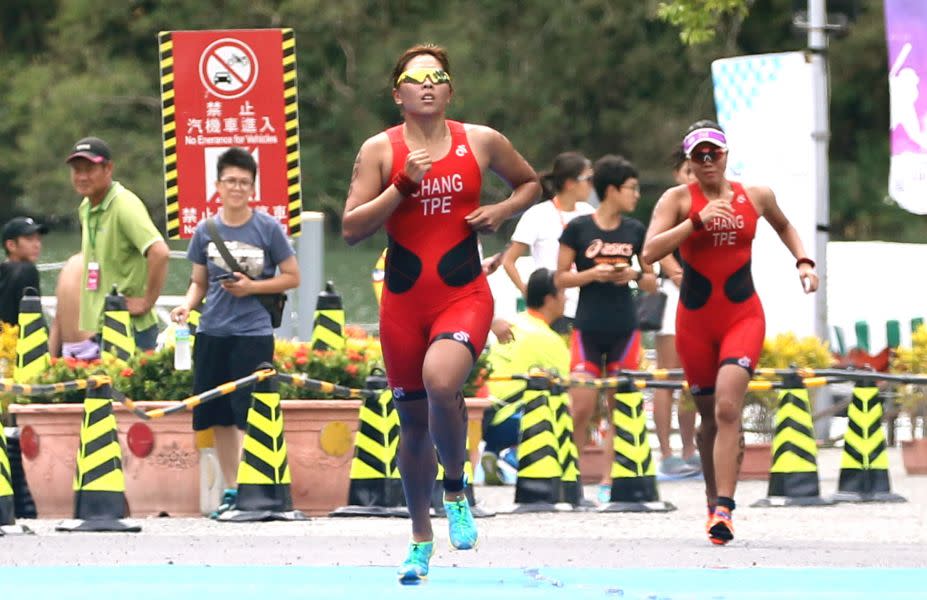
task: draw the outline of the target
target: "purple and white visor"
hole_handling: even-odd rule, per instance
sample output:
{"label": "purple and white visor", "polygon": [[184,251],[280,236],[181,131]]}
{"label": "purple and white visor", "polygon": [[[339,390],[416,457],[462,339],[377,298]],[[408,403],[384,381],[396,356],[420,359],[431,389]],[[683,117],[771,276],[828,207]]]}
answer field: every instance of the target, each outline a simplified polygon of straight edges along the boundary
{"label": "purple and white visor", "polygon": [[683,144],[683,151],[687,157],[691,157],[692,150],[700,143],[710,143],[722,149],[727,149],[726,135],[721,131],[713,128],[700,128],[691,132],[684,137]]}

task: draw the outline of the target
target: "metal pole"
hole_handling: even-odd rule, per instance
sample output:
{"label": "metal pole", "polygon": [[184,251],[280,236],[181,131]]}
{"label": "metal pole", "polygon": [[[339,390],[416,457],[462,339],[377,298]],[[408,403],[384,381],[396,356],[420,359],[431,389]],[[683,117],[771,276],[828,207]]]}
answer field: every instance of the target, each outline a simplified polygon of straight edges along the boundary
{"label": "metal pole", "polygon": [[316,305],[324,277],[324,214],[320,212],[302,212],[302,233],[298,239],[296,252],[301,274],[301,283],[297,290],[296,313],[296,324],[297,338],[302,341],[307,341],[311,339]]}
{"label": "metal pole", "polygon": [[817,233],[814,246],[814,258],[820,278],[820,287],[816,293],[815,306],[815,331],[820,339],[829,339],[827,315],[827,244],[829,240],[829,172],[828,168],[829,128],[829,105],[826,54],[827,50],[826,16],[826,0],[808,0],[808,49],[810,53],[812,67],[814,107],[813,135],[815,151],[814,162],[816,216],[817,220]]}

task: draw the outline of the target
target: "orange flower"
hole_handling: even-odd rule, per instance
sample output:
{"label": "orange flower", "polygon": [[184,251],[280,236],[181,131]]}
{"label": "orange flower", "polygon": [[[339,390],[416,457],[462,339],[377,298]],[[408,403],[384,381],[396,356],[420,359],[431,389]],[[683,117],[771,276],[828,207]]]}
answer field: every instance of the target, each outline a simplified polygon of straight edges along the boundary
{"label": "orange flower", "polygon": [[284,369],[288,371],[293,369],[293,363],[288,361],[286,362],[284,362],[283,365]]}
{"label": "orange flower", "polygon": [[145,356],[141,356],[139,360],[139,365],[143,366],[148,364],[148,360]]}
{"label": "orange flower", "polygon": [[134,375],[134,370],[128,367],[121,370],[120,373],[121,376],[126,378],[131,377]]}
{"label": "orange flower", "polygon": [[355,364],[349,364],[345,366],[345,370],[348,374],[352,376],[356,376],[358,373],[358,366]]}
{"label": "orange flower", "polygon": [[355,362],[361,362],[363,359],[363,355],[357,351],[351,350],[347,350],[346,355],[349,360]]}
{"label": "orange flower", "polygon": [[296,365],[300,365],[301,366],[306,364],[309,362],[308,359],[305,355],[297,355],[296,359],[295,360]]}

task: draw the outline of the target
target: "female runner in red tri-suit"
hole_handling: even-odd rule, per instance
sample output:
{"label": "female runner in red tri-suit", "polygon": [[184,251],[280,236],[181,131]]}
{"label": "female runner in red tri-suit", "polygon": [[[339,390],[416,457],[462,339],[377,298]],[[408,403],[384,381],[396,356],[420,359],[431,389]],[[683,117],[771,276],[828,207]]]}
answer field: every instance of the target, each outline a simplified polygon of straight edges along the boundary
{"label": "female runner in red tri-suit", "polygon": [[676,347],[701,418],[697,441],[702,459],[709,513],[707,528],[711,542],[722,545],[734,538],[731,514],[735,506],[733,498],[743,450],[741,423],[744,396],[761,351],[765,330],[765,320],[761,302],[754,289],[751,271],[752,243],[759,217],[765,217],[795,258],[799,279],[806,294],[815,291],[819,285],[813,262],[807,255],[797,232],[780,209],[771,188],[764,186],[744,186],[726,179],[727,143],[723,130],[712,121],[699,121],[691,126],[683,139],[683,147],[697,181],[668,189],[655,206],[642,254],[644,261],[655,263],[678,247],[682,258],[683,276],[676,325]]}
{"label": "female runner in red tri-suit", "polygon": [[[535,172],[504,136],[492,128],[447,120],[445,112],[453,94],[447,55],[441,47],[424,45],[408,49],[397,61],[392,75],[393,99],[403,113],[404,123],[367,139],[358,153],[343,217],[343,236],[349,244],[360,242],[386,224],[389,241],[380,317],[380,335],[388,378],[400,418],[399,466],[412,523],[412,542],[407,560],[400,566],[399,579],[412,584],[425,577],[434,545],[429,513],[431,493],[437,473],[435,446],[444,470],[445,509],[448,515],[451,545],[461,550],[474,547],[478,536],[464,492],[464,466],[466,455],[466,412],[461,390],[486,339],[493,313],[493,300],[478,256],[477,233],[495,231],[504,220],[529,208],[541,191]],[[493,205],[479,206],[482,175],[489,168],[514,188],[509,198]]]}

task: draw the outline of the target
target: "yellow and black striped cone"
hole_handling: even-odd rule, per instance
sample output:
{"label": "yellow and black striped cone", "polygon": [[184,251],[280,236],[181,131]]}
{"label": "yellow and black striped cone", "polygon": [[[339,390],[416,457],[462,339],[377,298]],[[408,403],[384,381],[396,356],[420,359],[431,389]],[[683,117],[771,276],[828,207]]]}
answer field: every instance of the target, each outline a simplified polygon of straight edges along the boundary
{"label": "yellow and black striped cone", "polygon": [[790,388],[779,391],[772,451],[773,455],[768,490],[768,497],[757,501],[752,506],[766,507],[775,506],[812,506],[832,504],[833,501],[821,498],[818,472],[816,463],[817,449],[808,392],[797,379],[791,382]]}
{"label": "yellow and black striped cone", "polygon": [[559,445],[556,433],[555,417],[549,392],[545,390],[535,390],[530,383],[523,397],[523,413],[520,424],[520,438],[517,450],[518,469],[513,512],[540,512],[557,511],[556,504],[561,500],[561,483],[562,471],[559,452]]}
{"label": "yellow and black striped cone", "polygon": [[386,255],[389,249],[385,248],[379,256],[371,273],[371,281],[378,307],[381,301],[383,287],[385,279],[385,269]]}
{"label": "yellow and black striped cone", "polygon": [[554,415],[554,431],[558,444],[558,457],[561,467],[560,502],[567,503],[576,508],[583,506],[583,492],[578,465],[578,451],[573,439],[573,421],[570,411],[565,391],[558,384],[551,391],[550,398]]}
{"label": "yellow and black striped cone", "polygon": [[112,406],[112,388],[107,384],[95,389],[88,389],[84,401],[84,415],[80,432],[80,443],[77,455],[76,470],[73,487],[75,493],[74,512],[75,521],[65,522],[56,527],[56,531],[104,531],[139,532],[142,527],[125,523],[120,520],[128,516],[128,507],[125,494],[125,478],[122,466],[122,454],[117,435],[117,428]]}
{"label": "yellow and black striped cone", "polygon": [[136,348],[130,313],[128,311],[125,297],[119,293],[115,285],[110,294],[105,298],[102,334],[101,354],[104,359],[117,359],[124,362],[129,360],[134,353]]}
{"label": "yellow and black striped cone", "polygon": [[883,407],[878,392],[878,388],[871,385],[857,385],[853,391],[853,398],[848,410],[848,428],[844,437],[844,448],[837,492],[832,497],[835,502],[906,502],[905,498],[891,491],[885,435],[882,425]]}
{"label": "yellow and black striped cone", "polygon": [[6,438],[1,424],[0,427],[0,536],[33,533],[28,528],[16,525],[15,520],[16,515],[12,471],[7,450]]}
{"label": "yellow and black striped cone", "polygon": [[355,437],[355,451],[351,466],[348,499],[348,504],[333,511],[330,516],[397,516],[390,510],[404,505],[404,496],[397,464],[399,429],[398,415],[385,376],[372,375],[366,378],[365,387],[378,393],[366,397],[360,410],[358,431]]}
{"label": "yellow and black striped cone", "polygon": [[341,296],[335,291],[333,282],[329,281],[323,291],[319,294],[315,312],[313,330],[310,345],[315,350],[339,350],[345,347],[345,316]]}
{"label": "yellow and black striped cone", "polygon": [[[305,514],[293,508],[291,489],[291,476],[284,433],[284,424],[277,379],[271,378],[257,383],[252,394],[252,404],[247,415],[247,424],[237,476],[237,496],[235,504],[231,509],[220,514],[218,520],[224,522],[241,522],[283,520],[287,521],[308,520]],[[257,370],[274,368],[268,363],[262,363]]]}
{"label": "yellow and black striped cone", "polygon": [[665,512],[675,510],[675,506],[659,499],[656,480],[656,470],[649,443],[642,393],[631,386],[630,382],[621,382],[615,395],[615,407],[612,413],[612,425],[614,429],[614,449],[615,457],[611,471],[612,483],[610,503],[599,509],[603,512]]}
{"label": "yellow and black striped cone", "polygon": [[41,305],[41,300],[36,289],[28,286],[20,302],[18,315],[19,335],[16,344],[16,363],[14,371],[14,380],[18,383],[29,383],[48,368],[50,361],[48,342],[48,331]]}

